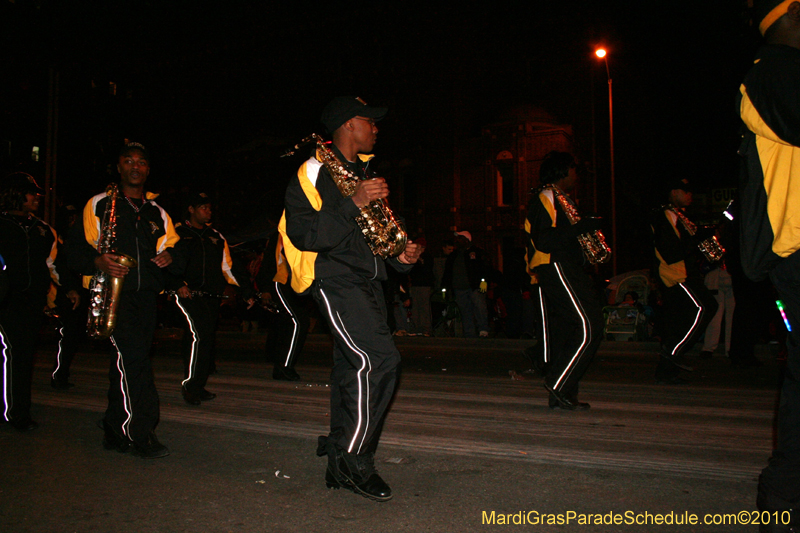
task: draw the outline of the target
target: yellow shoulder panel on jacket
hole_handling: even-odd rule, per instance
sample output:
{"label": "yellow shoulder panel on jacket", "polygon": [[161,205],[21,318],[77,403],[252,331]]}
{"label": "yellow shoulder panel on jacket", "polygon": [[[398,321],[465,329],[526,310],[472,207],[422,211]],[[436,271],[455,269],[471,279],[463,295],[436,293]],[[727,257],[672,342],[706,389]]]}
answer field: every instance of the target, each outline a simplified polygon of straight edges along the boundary
{"label": "yellow shoulder panel on jacket", "polygon": [[[292,274],[291,285],[295,292],[301,293],[310,287],[315,278],[315,262],[318,254],[314,252],[302,251],[295,247],[286,233],[286,214],[284,210],[278,227],[282,240],[285,254],[289,268]],[[312,207],[318,212],[322,207],[322,200],[316,188],[307,175],[308,161],[298,169],[298,176],[300,185]]]}
{"label": "yellow shoulder panel on jacket", "polygon": [[800,248],[800,149],[780,139],[763,120],[748,97],[744,86],[742,86],[741,118],[749,129],[756,135],[756,145],[763,172],[765,189],[767,197],[767,212],[774,235],[772,251],[780,257],[788,257]]}

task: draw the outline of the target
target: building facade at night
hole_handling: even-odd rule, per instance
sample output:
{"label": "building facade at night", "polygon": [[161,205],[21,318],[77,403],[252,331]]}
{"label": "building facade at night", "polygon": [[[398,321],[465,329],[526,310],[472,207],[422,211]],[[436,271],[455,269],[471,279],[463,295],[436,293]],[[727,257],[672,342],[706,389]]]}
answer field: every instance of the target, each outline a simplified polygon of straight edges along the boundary
{"label": "building facade at night", "polygon": [[417,210],[416,226],[426,228],[429,241],[445,240],[452,237],[454,231],[470,231],[475,244],[484,250],[496,269],[504,270],[504,256],[524,246],[522,233],[530,194],[538,185],[540,164],[547,153],[554,150],[572,152],[574,148],[573,131],[570,125],[558,124],[542,111],[529,110],[514,117],[482,127],[480,136],[457,141],[453,152],[453,174],[425,185],[424,202],[425,207]]}

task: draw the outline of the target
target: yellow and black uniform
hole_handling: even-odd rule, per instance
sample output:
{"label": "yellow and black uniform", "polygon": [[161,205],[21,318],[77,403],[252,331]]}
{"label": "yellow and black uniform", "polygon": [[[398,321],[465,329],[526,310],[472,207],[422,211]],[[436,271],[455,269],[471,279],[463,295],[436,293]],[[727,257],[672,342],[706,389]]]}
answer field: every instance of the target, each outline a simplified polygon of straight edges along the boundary
{"label": "yellow and black uniform", "polygon": [[282,235],[278,233],[271,237],[267,245],[261,267],[256,277],[256,283],[260,291],[269,293],[278,311],[272,316],[266,341],[266,352],[269,360],[273,361],[273,379],[295,381],[301,379],[295,370],[297,359],[303,348],[310,325],[309,312],[305,304],[292,288],[290,281],[291,275],[284,252]]}
{"label": "yellow and black uniform", "polygon": [[[794,510],[792,524],[800,523],[797,513],[800,508],[800,251],[800,122],[800,109],[797,99],[800,89],[800,49],[783,45],[766,45],[758,52],[755,63],[741,86],[740,113],[744,124],[742,144],[739,151],[744,158],[744,169],[740,186],[741,252],[745,273],[754,280],[763,279],[768,275],[779,294],[791,328],[787,339],[788,356],[781,392],[778,420],[778,439],[768,467],[763,470],[759,482],[758,504],[760,509],[770,511]],[[786,6],[782,3],[775,8],[779,14],[786,13]]]}
{"label": "yellow and black uniform", "polygon": [[222,234],[208,224],[199,229],[194,227],[188,221],[175,227],[180,240],[174,247],[174,270],[180,268],[184,273],[171,277],[172,288],[187,286],[192,293],[192,298],[175,297],[176,303],[185,319],[182,352],[184,367],[183,393],[186,401],[197,406],[202,399],[212,399],[214,395],[204,390],[212,365],[221,297],[228,284],[237,287],[244,300],[252,297],[253,293],[248,276],[235,268],[227,241]]}
{"label": "yellow and black uniform", "polygon": [[702,259],[695,236],[690,235],[680,222],[673,209],[680,209],[672,206],[665,206],[654,211],[651,218],[654,251],[664,303],[663,316],[664,318],[660,357],[655,376],[658,382],[677,382],[681,368],[690,369],[683,366],[681,362],[682,357],[696,342],[703,333],[716,312],[717,304],[713,296],[705,286],[704,279],[698,265]]}
{"label": "yellow and black uniform", "polygon": [[4,262],[4,274],[8,283],[7,294],[0,296],[0,376],[0,418],[20,429],[31,429],[36,426],[31,419],[31,386],[34,353],[51,280],[57,284],[59,280],[54,264],[57,254],[57,237],[55,232],[47,223],[32,215],[15,215],[0,212],[0,254]]}
{"label": "yellow and black uniform", "polygon": [[[387,279],[385,263],[390,263],[397,271],[408,272],[412,267],[401,263],[395,258],[386,261],[373,255],[355,219],[360,211],[351,198],[343,196],[327,169],[314,156],[303,164],[288,186],[285,197],[285,212],[280,225],[286,256],[292,271],[291,286],[300,294],[309,287],[334,336],[334,365],[331,377],[331,409],[329,443],[348,453],[372,456],[377,446],[384,418],[396,385],[400,355],[394,343],[387,321],[387,310],[381,282]],[[346,163],[351,172],[363,179],[367,174],[368,157],[364,156],[359,161]],[[333,145],[337,157],[342,161],[347,161]]]}
{"label": "yellow and black uniform", "polygon": [[[149,355],[156,326],[156,296],[165,288],[163,271],[152,260],[158,254],[173,247],[179,239],[168,214],[154,200],[155,196],[148,193],[145,200],[121,195],[116,202],[117,213],[115,251],[135,258],[139,266],[131,268],[125,277],[117,310],[118,321],[111,338],[114,350],[109,372],[108,405],[104,420],[107,438],[105,446],[125,452],[132,443],[139,448],[147,448],[159,419],[159,398],[155,385]],[[72,235],[66,243],[70,267],[85,276],[83,285],[88,286],[89,276],[95,272],[94,260],[98,255],[97,249],[103,215],[109,197],[104,192],[89,200],[84,209],[82,223],[76,223],[72,231],[83,235],[84,240]],[[115,443],[107,441],[111,430],[118,438]]]}
{"label": "yellow and black uniform", "polygon": [[[593,229],[593,222],[589,219],[582,219],[578,224],[572,225],[555,197],[552,187],[545,187],[530,202],[524,228],[529,235],[528,252],[528,269],[535,274],[545,301],[541,301],[545,360],[550,364],[545,377],[545,384],[548,389],[576,402],[579,384],[602,339],[602,310],[597,291],[590,277],[584,270],[585,258],[577,238],[579,234]],[[550,407],[558,405],[551,396]],[[568,196],[564,195],[568,201],[573,202]]]}
{"label": "yellow and black uniform", "polygon": [[[61,284],[55,292],[51,289],[52,302],[48,301],[48,305],[54,307],[54,314],[59,324],[58,330],[60,337],[58,344],[51,377],[51,387],[58,389],[67,389],[73,386],[69,381],[71,365],[82,339],[86,337],[86,329],[88,293],[81,285],[80,276],[70,270],[65,261],[66,254],[61,253],[57,262],[57,267]],[[67,294],[73,290],[79,293],[79,302],[77,308]],[[60,244],[58,248],[63,249],[64,244]],[[59,233],[60,240],[65,234]]]}

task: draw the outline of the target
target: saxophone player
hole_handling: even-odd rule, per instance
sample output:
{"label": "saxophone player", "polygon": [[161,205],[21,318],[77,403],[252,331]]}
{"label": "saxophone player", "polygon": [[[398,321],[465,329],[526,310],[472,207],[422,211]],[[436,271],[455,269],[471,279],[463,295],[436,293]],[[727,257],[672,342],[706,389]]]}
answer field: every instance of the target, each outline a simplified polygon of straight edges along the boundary
{"label": "saxophone player", "polygon": [[702,258],[696,236],[683,210],[692,203],[692,191],[687,179],[673,179],[667,186],[667,198],[669,203],[654,212],[651,221],[655,259],[664,303],[663,330],[659,362],[655,375],[656,382],[668,384],[684,384],[679,371],[692,369],[682,362],[683,356],[695,343],[715,314],[717,307],[716,301],[704,283],[704,278],[698,266]]}
{"label": "saxophone player", "polygon": [[362,207],[389,195],[389,188],[382,178],[368,179],[369,155],[376,141],[378,129],[375,123],[386,115],[387,108],[371,107],[357,97],[339,97],[332,100],[323,111],[321,122],[332,135],[332,150],[339,162],[360,179],[352,196],[343,196],[330,169],[320,161],[320,150],[302,165],[287,187],[284,216],[280,224],[287,259],[292,268],[291,286],[298,293],[311,292],[334,335],[334,364],[331,376],[331,401],[330,434],[319,438],[318,456],[328,455],[328,464],[325,479],[328,488],[344,488],[377,501],[386,501],[392,497],[392,490],[374,469],[374,458],[384,418],[396,386],[400,357],[387,323],[387,314],[381,282],[386,279],[386,262],[400,272],[408,272],[420,254],[417,245],[409,242],[399,256],[386,260],[373,254],[356,220]]}
{"label": "saxophone player", "polygon": [[[129,142],[121,148],[117,164],[120,180],[112,228],[102,227],[106,205],[112,199],[104,193],[93,196],[85,206],[82,219],[74,228],[85,237],[68,239],[68,251],[72,268],[87,277],[98,270],[112,277],[124,279],[117,309],[118,321],[110,338],[113,348],[109,376],[108,406],[102,421],[104,433],[103,445],[105,449],[131,453],[144,458],[159,458],[169,454],[168,448],[159,442],[154,432],[159,418],[159,398],[155,386],[149,354],[156,325],[156,296],[165,288],[162,270],[172,264],[171,249],[179,240],[169,216],[154,200],[155,196],[146,192],[145,185],[150,172],[149,153],[140,143]],[[112,252],[100,254],[96,249],[103,233],[109,231],[113,234]],[[126,267],[115,262],[119,254],[125,254],[137,260],[137,267]]]}
{"label": "saxophone player", "polygon": [[39,426],[31,417],[31,388],[35,354],[42,312],[45,306],[51,282],[61,284],[55,265],[58,239],[55,231],[35,215],[39,206],[39,199],[44,193],[31,175],[23,172],[16,172],[0,180],[0,280],[5,280],[6,291],[0,290],[0,421],[7,422],[18,431],[31,431]]}
{"label": "saxophone player", "polygon": [[544,338],[549,365],[544,381],[545,388],[550,392],[549,405],[550,409],[585,410],[591,406],[587,403],[578,401],[579,382],[588,367],[602,339],[603,326],[601,305],[591,277],[583,270],[587,260],[577,237],[598,229],[597,219],[583,218],[573,225],[558,194],[574,209],[574,201],[565,193],[577,184],[576,165],[572,154],[554,151],[547,154],[540,168],[540,181],[543,187],[530,203],[525,227],[529,235],[528,256],[529,270],[535,273],[546,302],[547,315],[543,325]]}

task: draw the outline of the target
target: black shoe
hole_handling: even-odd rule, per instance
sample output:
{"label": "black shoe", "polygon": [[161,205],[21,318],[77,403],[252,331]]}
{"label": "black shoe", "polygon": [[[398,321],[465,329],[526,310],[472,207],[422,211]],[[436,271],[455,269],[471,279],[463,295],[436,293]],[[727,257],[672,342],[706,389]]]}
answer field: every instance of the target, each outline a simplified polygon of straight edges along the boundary
{"label": "black shoe", "polygon": [[169,455],[170,453],[168,448],[159,442],[155,434],[151,432],[146,441],[140,443],[134,442],[133,445],[132,454],[135,456],[148,459],[157,458],[161,458]]}
{"label": "black shoe", "polygon": [[33,420],[29,415],[22,417],[18,418],[14,418],[10,420],[10,424],[19,431],[24,432],[33,430],[38,428],[38,423]]}
{"label": "black shoe", "polygon": [[197,406],[201,404],[201,397],[197,394],[192,393],[188,391],[185,387],[182,387],[182,395],[187,404]]}
{"label": "black shoe", "polygon": [[338,462],[338,481],[340,486],[370,499],[381,502],[390,500],[393,496],[391,489],[378,474],[374,467],[374,458],[373,454],[363,455],[357,455],[344,452]]}
{"label": "black shoe", "polygon": [[291,367],[275,366],[273,370],[273,379],[278,380],[292,381],[296,381],[300,380],[299,374]]}
{"label": "black shoe", "polygon": [[197,396],[198,396],[201,401],[206,401],[213,400],[217,395],[206,390],[207,389],[202,389]]}
{"label": "black shoe", "polygon": [[525,356],[531,363],[536,371],[545,376],[551,364],[545,361],[543,349],[538,340],[534,340],[534,344],[524,349],[523,353]]}
{"label": "black shoe", "polygon": [[707,350],[705,350],[700,352],[699,357],[701,359],[711,359],[713,356],[712,352]]}
{"label": "black shoe", "polygon": [[389,501],[392,497],[391,489],[378,474],[374,466],[374,458],[373,454],[361,455],[349,454],[335,446],[327,437],[321,436],[318,440],[317,455],[321,456],[328,455],[328,465],[325,476],[326,486],[330,489],[345,488],[372,500],[380,502]]}
{"label": "black shoe", "polygon": [[691,373],[694,369],[692,367],[682,363],[680,356],[676,357],[671,354],[668,350],[662,348],[660,355],[662,357],[671,363],[671,364],[680,369]]}
{"label": "black shoe", "polygon": [[72,383],[67,381],[68,380],[63,379],[51,378],[51,384],[52,388],[59,390],[67,390],[70,388],[76,386]]}
{"label": "black shoe", "polygon": [[132,442],[126,437],[122,436],[115,432],[107,422],[103,418],[97,422],[98,427],[104,431],[104,435],[102,443],[105,450],[115,450],[121,453],[126,453],[132,448]]}
{"label": "black shoe", "polygon": [[551,388],[545,381],[544,386],[550,393],[549,405],[552,407],[553,398],[561,409],[568,410],[575,410],[580,409],[584,410],[589,408],[589,404],[584,404],[585,406],[580,406],[576,399],[571,398],[564,394]]}
{"label": "black shoe", "polygon": [[575,396],[571,397],[567,396],[567,398],[572,405],[574,405],[574,409],[569,409],[564,407],[555,395],[551,391],[549,398],[549,408],[554,409],[559,408],[571,410],[587,410],[591,407],[589,403],[583,402],[579,402]]}

